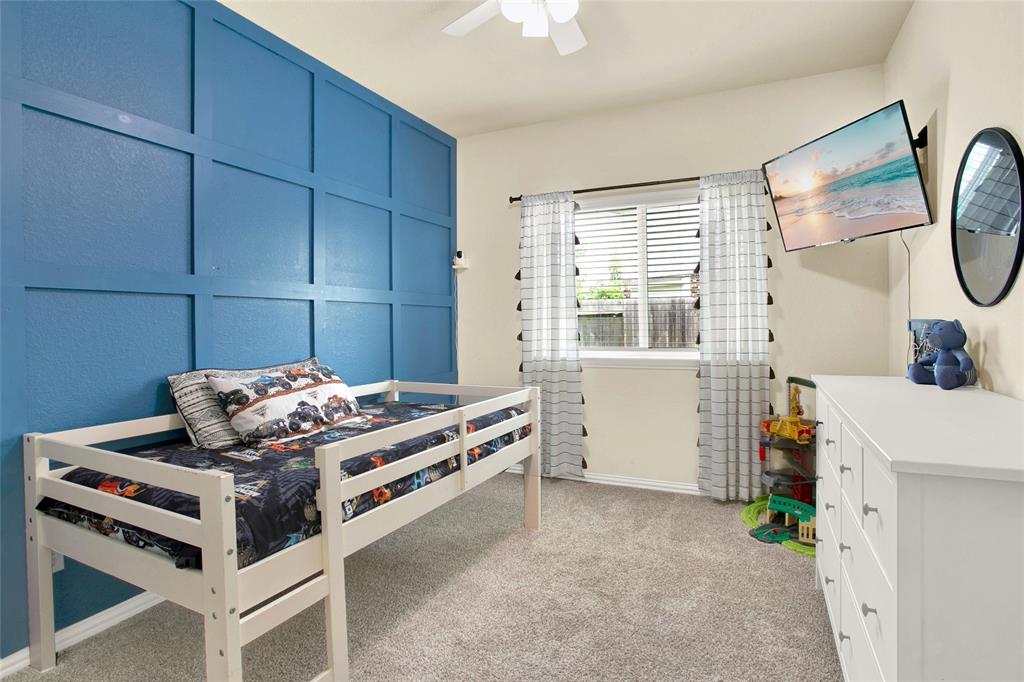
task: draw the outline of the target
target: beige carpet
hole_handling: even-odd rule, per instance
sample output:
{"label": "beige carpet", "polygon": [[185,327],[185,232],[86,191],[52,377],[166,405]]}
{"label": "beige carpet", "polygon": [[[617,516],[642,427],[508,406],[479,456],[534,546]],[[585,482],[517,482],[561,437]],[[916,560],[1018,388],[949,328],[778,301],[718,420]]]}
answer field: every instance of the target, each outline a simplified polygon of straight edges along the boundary
{"label": "beige carpet", "polygon": [[[566,481],[544,481],[544,529],[532,533],[521,528],[521,476],[502,475],[346,560],[353,680],[839,680],[840,674],[822,599],[814,590],[813,562],[780,547],[754,542],[738,518],[741,506],[716,503],[707,498]],[[201,618],[166,602],[61,654],[56,669],[43,677],[29,670],[12,677],[12,681],[198,680],[203,670]],[[317,605],[243,649],[246,680],[309,680],[325,667],[322,607]]]}

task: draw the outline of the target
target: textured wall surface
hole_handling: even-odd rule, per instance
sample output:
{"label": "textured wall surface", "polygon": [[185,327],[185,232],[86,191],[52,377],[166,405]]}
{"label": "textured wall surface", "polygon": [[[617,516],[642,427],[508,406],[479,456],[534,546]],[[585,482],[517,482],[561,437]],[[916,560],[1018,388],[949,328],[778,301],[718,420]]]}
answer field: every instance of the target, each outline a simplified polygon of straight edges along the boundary
{"label": "textured wall surface", "polygon": [[913,256],[908,272],[907,255],[898,235],[889,236],[890,320],[889,332],[891,373],[900,374],[906,371],[908,339],[906,324],[910,281],[910,315],[915,318],[961,319],[968,336],[967,349],[975,361],[980,386],[1024,400],[1024,354],[1020,351],[1024,334],[1024,272],[1005,299],[993,307],[974,306],[963,293],[956,278],[951,249],[950,218],[957,170],[970,139],[985,127],[1004,127],[1024,147],[1024,43],[1019,39],[1024,31],[1024,2],[954,3],[914,3],[884,65],[886,100],[905,99],[914,129],[929,123],[929,162],[933,176],[929,182],[935,225],[905,232]]}
{"label": "textured wall surface", "polygon": [[[2,484],[2,656],[27,645],[21,435],[173,412],[164,375],[195,367],[260,365],[295,360],[317,353],[354,384],[387,378],[455,381],[455,291],[450,262],[455,246],[455,140],[217,4],[202,2],[6,2],[2,4],[2,318],[0,380]],[[133,594],[135,589],[70,561],[56,577],[57,627],[80,620]]]}

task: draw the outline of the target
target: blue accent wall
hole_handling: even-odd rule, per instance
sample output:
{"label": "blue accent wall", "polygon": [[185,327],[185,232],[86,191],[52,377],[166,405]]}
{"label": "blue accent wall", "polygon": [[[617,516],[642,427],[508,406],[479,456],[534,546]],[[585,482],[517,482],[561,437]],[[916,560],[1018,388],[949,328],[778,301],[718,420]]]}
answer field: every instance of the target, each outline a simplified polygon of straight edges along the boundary
{"label": "blue accent wall", "polygon": [[[216,3],[198,2],[2,2],[2,134],[0,270],[0,554],[2,598],[0,656],[27,645],[27,623],[21,435],[173,412],[164,376],[194,367],[266,365],[318,354],[353,384],[391,378],[455,382],[455,284],[450,264],[455,248],[455,140]],[[128,598],[136,589],[70,561],[54,578],[58,629]]]}

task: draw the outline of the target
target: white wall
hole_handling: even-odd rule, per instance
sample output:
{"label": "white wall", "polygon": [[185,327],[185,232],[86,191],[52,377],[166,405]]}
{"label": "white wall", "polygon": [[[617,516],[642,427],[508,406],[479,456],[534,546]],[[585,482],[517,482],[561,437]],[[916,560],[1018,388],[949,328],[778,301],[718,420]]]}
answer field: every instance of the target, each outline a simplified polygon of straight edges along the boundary
{"label": "white wall", "polygon": [[[519,384],[518,301],[518,207],[509,207],[507,196],[754,168],[765,161],[883,105],[882,70],[876,66],[556,121],[458,139],[458,195],[459,245],[472,264],[458,279],[458,344],[460,380],[474,383]],[[808,376],[812,373],[885,374],[889,364],[888,248],[886,238],[867,239],[846,245],[785,254],[776,228],[767,235],[773,264],[768,283],[776,304],[768,309],[776,341],[772,346],[777,409],[785,411],[784,378],[789,374]],[[585,419],[590,436],[584,442],[590,471],[690,483],[696,482],[697,382],[693,371],[584,369]]]}
{"label": "white wall", "polygon": [[[1024,399],[1024,278],[1020,278],[1008,297],[993,308],[980,308],[971,304],[960,290],[952,263],[949,223],[953,187],[959,162],[969,140],[982,128],[996,126],[1009,130],[1024,146],[1024,3],[917,3],[913,6],[884,65],[885,100],[905,99],[912,120],[925,121],[935,114],[938,128],[930,133],[930,151],[937,165],[936,225],[906,232],[912,250],[911,281],[913,318],[960,318],[969,334],[968,348],[979,368],[979,381],[984,387]],[[905,330],[907,285],[906,253],[898,237],[890,237],[890,367],[893,373],[904,372],[907,337]]]}

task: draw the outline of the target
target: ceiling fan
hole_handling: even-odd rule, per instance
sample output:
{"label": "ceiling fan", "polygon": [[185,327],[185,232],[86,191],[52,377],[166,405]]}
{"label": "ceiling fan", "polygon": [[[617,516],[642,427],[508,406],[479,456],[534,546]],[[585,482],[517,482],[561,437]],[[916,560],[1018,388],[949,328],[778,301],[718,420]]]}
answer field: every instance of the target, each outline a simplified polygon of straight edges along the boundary
{"label": "ceiling fan", "polygon": [[558,51],[563,56],[574,53],[587,45],[587,41],[575,17],[579,8],[579,0],[485,0],[484,2],[443,29],[444,33],[454,36],[463,36],[474,30],[499,14],[512,22],[522,24],[522,36],[527,37],[550,37]]}

